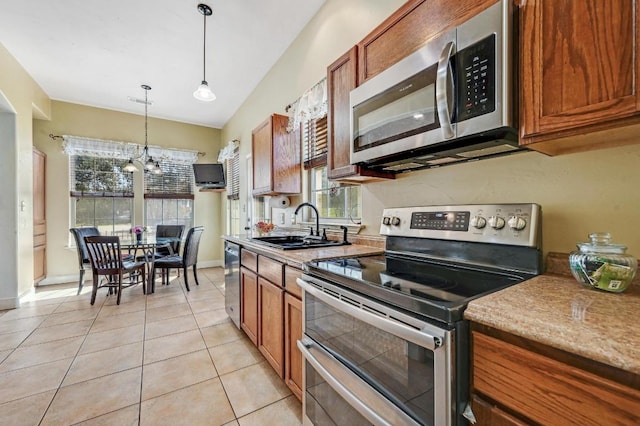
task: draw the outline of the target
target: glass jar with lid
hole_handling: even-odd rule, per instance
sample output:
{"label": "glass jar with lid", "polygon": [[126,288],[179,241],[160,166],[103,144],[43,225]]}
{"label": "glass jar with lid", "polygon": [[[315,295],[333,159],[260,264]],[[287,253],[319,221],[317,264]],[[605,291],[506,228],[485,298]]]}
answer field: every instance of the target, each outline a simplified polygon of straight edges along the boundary
{"label": "glass jar with lid", "polygon": [[591,233],[589,237],[591,241],[587,243],[583,242],[576,244],[579,250],[571,253],[569,259],[572,274],[578,281],[595,288],[618,293],[626,290],[635,276],[637,268],[637,259],[633,256],[625,253],[627,246],[610,243],[611,235],[607,233]]}

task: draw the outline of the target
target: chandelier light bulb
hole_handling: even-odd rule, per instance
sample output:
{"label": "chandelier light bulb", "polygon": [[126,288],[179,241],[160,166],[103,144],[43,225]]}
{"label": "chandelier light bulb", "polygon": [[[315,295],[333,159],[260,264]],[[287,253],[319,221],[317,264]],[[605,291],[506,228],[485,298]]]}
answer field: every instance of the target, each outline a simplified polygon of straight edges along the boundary
{"label": "chandelier light bulb", "polygon": [[128,163],[123,167],[123,170],[127,172],[135,172],[138,170],[133,161],[133,159],[129,159]]}

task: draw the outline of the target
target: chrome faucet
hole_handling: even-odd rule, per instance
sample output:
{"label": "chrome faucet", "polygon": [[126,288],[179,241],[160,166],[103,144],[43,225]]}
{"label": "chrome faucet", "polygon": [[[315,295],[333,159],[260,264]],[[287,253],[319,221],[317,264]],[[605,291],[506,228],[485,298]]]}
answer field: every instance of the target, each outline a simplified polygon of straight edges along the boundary
{"label": "chrome faucet", "polygon": [[[293,215],[297,215],[299,211],[302,207],[307,206],[313,209],[315,213],[316,217],[316,236],[320,236],[319,229],[319,213],[316,207],[312,204],[308,202],[304,202],[297,206],[297,207]],[[313,236],[313,229],[311,229],[311,236]]]}

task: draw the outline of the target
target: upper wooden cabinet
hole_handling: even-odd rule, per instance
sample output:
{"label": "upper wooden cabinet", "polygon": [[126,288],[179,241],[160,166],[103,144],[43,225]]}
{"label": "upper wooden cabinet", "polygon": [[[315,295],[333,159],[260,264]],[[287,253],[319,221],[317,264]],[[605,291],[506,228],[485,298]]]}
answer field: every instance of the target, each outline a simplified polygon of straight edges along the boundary
{"label": "upper wooden cabinet", "polygon": [[446,30],[456,26],[498,1],[496,0],[410,0],[400,8],[378,26],[365,38],[358,45],[358,84],[361,84],[417,50],[427,42]]}
{"label": "upper wooden cabinet", "polygon": [[358,166],[350,165],[350,104],[349,99],[350,91],[356,87],[357,71],[357,47],[353,47],[327,68],[328,122],[328,178],[349,181],[361,182],[383,178],[393,178],[394,174],[384,174],[367,170]]}
{"label": "upper wooden cabinet", "polygon": [[288,124],[288,116],[274,114],[252,131],[253,190],[252,195],[291,194],[297,194],[301,192],[300,139],[299,132],[288,133],[286,129]]}
{"label": "upper wooden cabinet", "polygon": [[521,143],[533,149],[550,154],[558,154],[626,143],[623,129],[618,138],[606,130],[640,122],[637,115],[640,105],[637,87],[640,83],[638,23],[638,4],[637,0],[529,0],[520,2],[520,54],[521,92],[520,96],[521,126]]}

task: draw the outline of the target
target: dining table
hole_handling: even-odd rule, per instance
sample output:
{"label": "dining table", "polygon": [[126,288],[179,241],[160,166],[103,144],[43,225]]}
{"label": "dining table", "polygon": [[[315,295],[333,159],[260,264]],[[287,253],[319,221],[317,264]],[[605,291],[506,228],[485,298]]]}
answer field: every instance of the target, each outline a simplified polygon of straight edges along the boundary
{"label": "dining table", "polygon": [[154,292],[154,278],[153,274],[156,257],[156,252],[159,247],[168,248],[170,255],[174,255],[171,244],[181,240],[177,237],[157,237],[153,234],[149,235],[143,235],[138,239],[135,233],[130,236],[120,237],[120,245],[121,249],[126,250],[128,254],[132,255],[135,260],[142,260],[146,263],[147,280],[145,293],[150,294]]}

